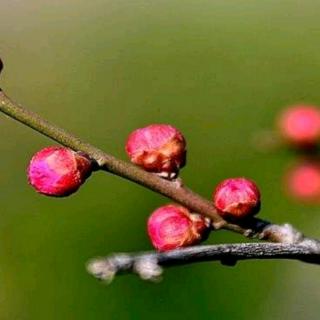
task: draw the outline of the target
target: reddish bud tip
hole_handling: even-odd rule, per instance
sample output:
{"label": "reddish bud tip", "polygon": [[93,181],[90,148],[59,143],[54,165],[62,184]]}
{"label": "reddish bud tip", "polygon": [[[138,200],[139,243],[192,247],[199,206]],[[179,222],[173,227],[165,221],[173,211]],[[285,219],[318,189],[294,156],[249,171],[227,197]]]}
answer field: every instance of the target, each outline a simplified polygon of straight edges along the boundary
{"label": "reddish bud tip", "polygon": [[61,197],[69,195],[75,192],[91,173],[92,169],[92,162],[85,156],[66,148],[53,146],[54,147],[48,147],[41,150],[34,155],[30,162],[27,172],[29,183],[35,188],[37,192],[47,195]]}
{"label": "reddish bud tip", "polygon": [[320,203],[320,163],[312,161],[307,161],[295,165],[290,168],[287,172],[285,176],[285,188],[289,195],[296,199],[300,201],[311,203]]}
{"label": "reddish bud tip", "polygon": [[155,248],[160,251],[166,251],[182,247],[193,245],[200,242],[202,240],[207,236],[210,229],[210,220],[199,215],[190,213],[189,210],[181,206],[175,205],[167,205],[159,208],[152,213],[148,220],[148,233],[152,243]]}
{"label": "reddish bud tip", "polygon": [[171,178],[176,176],[180,168],[184,167],[186,155],[186,143],[182,134],[175,128],[169,125],[161,124],[154,124],[143,128],[137,129],[129,135],[126,145],[126,151],[132,162],[148,171],[157,173],[167,178]]}
{"label": "reddish bud tip", "polygon": [[260,193],[258,188],[254,182],[245,178],[231,178],[223,181],[217,186],[214,192],[213,197],[214,204],[219,213],[223,218],[236,220],[237,219],[242,219],[251,215],[255,214],[259,211],[260,207]]}
{"label": "reddish bud tip", "polygon": [[301,147],[311,147],[318,143],[320,136],[320,110],[314,106],[310,106],[301,105],[290,107],[283,111],[279,118],[278,124],[281,134],[285,140],[294,145]]}

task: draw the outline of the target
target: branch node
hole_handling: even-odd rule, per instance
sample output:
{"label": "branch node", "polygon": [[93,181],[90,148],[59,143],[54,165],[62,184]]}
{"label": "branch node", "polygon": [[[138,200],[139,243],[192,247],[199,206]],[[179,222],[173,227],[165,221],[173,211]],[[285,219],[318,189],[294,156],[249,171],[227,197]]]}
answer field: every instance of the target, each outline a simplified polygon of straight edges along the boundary
{"label": "branch node", "polygon": [[115,275],[120,271],[129,271],[132,267],[132,259],[129,255],[125,254],[116,254],[118,255],[111,256],[106,259],[101,258],[97,258],[92,260],[88,262],[87,267],[87,271],[94,276],[99,279],[109,284],[113,280]]}
{"label": "branch node", "polygon": [[178,189],[182,187],[183,187],[184,183],[183,185],[183,181],[182,178],[178,177],[173,180],[172,181],[172,182],[174,185],[176,189]]}
{"label": "branch node", "polygon": [[113,264],[108,260],[99,259],[95,259],[88,262],[86,268],[88,272],[98,279],[106,282],[107,283],[111,283],[116,273],[116,270]]}
{"label": "branch node", "polygon": [[287,223],[282,225],[277,225],[271,224],[266,227],[261,233],[259,237],[261,239],[266,239],[270,240],[274,242],[278,242],[288,244],[292,244],[301,243],[304,238],[304,236],[301,232],[297,230],[290,224]]}
{"label": "branch node", "polygon": [[244,236],[249,238],[254,236],[255,232],[251,229],[246,229],[244,232]]}
{"label": "branch node", "polygon": [[107,163],[106,159],[102,157],[98,157],[100,158],[96,158],[95,161],[100,168],[105,167],[106,167]]}
{"label": "branch node", "polygon": [[212,222],[212,226],[214,230],[218,230],[223,228],[223,227],[227,225],[227,222],[223,220],[222,221],[214,222]]}
{"label": "branch node", "polygon": [[154,282],[158,282],[161,280],[161,276],[163,271],[161,267],[159,266],[156,258],[155,257],[147,256],[143,256],[145,257],[138,258],[135,262],[133,268],[135,272],[139,275],[141,279],[146,280],[148,280]]}

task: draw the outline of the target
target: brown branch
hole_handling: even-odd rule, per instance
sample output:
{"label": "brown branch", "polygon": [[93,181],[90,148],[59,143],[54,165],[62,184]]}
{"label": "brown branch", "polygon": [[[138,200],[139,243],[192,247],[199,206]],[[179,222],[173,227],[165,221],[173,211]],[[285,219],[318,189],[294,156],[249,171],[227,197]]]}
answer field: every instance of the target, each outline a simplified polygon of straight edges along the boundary
{"label": "brown branch", "polygon": [[211,202],[203,198],[189,189],[176,183],[161,178],[154,174],[146,172],[138,167],[114,157],[91,145],[83,141],[61,128],[48,122],[37,114],[15,103],[5,95],[4,91],[0,91],[0,111],[22,123],[43,134],[63,145],[75,150],[85,152],[91,159],[95,160],[100,169],[104,170],[122,177],[144,186],[178,202],[194,211],[210,217],[215,227],[219,228],[227,224],[217,213]]}
{"label": "brown branch", "polygon": [[219,261],[225,265],[234,266],[240,260],[265,259],[285,259],[298,260],[315,264],[320,264],[320,241],[313,241],[305,240],[297,244],[256,243],[208,245],[195,246],[162,253],[152,252],[138,253],[134,254],[124,253],[115,254],[104,258],[98,258],[93,260],[88,263],[87,268],[88,272],[98,279],[109,282],[118,274],[135,273],[145,280],[157,280],[161,276],[163,267],[168,267],[208,261]]}
{"label": "brown branch", "polygon": [[249,228],[245,228],[235,225],[229,224],[218,215],[212,203],[184,186],[174,182],[163,179],[154,174],[146,172],[138,167],[114,157],[91,145],[81,140],[75,136],[61,128],[48,122],[37,114],[15,103],[2,91],[0,91],[0,110],[9,116],[56,141],[61,144],[77,151],[85,152],[91,159],[95,160],[99,168],[127,179],[144,186],[169,198],[187,207],[193,211],[207,216],[212,219],[213,225],[216,229],[223,228],[244,234],[251,234]]}
{"label": "brown branch", "polygon": [[[175,181],[171,181],[163,179],[152,173],[147,172],[132,164],[116,158],[111,155],[106,153],[92,145],[83,141],[77,137],[56,125],[49,122],[41,117],[37,114],[14,102],[0,89],[0,111],[12,118],[65,146],[77,151],[85,152],[91,159],[95,161],[100,169],[117,175],[141,185],[161,194],[183,205],[193,211],[211,218],[214,229],[225,229],[242,234],[247,237],[256,237],[275,242],[283,242],[277,230],[275,233],[277,226],[261,219],[253,218],[238,224],[229,223],[219,216],[212,202],[202,197],[188,188]],[[281,227],[277,228],[281,231]]]}

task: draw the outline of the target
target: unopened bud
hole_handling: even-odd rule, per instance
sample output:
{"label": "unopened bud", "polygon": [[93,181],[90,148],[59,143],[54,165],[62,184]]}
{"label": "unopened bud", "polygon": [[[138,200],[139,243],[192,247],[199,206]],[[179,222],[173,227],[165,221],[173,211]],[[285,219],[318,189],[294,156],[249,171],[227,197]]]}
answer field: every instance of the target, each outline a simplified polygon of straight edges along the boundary
{"label": "unopened bud", "polygon": [[186,151],[186,143],[182,133],[172,126],[164,124],[154,124],[143,128],[137,129],[129,135],[126,145],[126,151],[132,162],[148,171],[156,173],[167,178],[174,178],[182,167],[185,165]]}
{"label": "unopened bud", "polygon": [[92,162],[86,156],[73,151],[73,150],[63,147],[52,146],[43,149],[35,154],[31,160],[27,171],[29,183],[34,187],[37,192],[51,196],[61,197],[69,195],[75,192],[91,173],[92,169]]}
{"label": "unopened bud", "polygon": [[224,218],[233,220],[242,219],[255,214],[259,211],[260,207],[260,193],[258,188],[254,182],[248,179],[244,178],[231,178],[223,181],[217,186],[213,194],[213,198],[214,204],[220,215]]}
{"label": "unopened bud", "polygon": [[166,251],[196,244],[205,239],[210,229],[210,220],[197,214],[190,213],[189,210],[181,206],[170,204],[159,208],[152,213],[148,220],[148,233],[154,247],[160,251]]}

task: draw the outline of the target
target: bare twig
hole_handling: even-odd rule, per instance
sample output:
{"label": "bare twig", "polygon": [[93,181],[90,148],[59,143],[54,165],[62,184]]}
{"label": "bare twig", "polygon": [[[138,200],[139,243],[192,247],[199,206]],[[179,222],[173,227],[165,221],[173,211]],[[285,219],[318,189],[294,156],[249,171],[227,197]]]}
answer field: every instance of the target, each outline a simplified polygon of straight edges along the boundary
{"label": "bare twig", "polygon": [[116,254],[103,258],[98,258],[93,260],[88,263],[87,268],[90,273],[97,278],[105,281],[110,282],[116,274],[135,273],[145,280],[158,280],[162,273],[162,267],[167,267],[207,261],[219,261],[223,264],[233,266],[240,260],[263,259],[284,259],[299,260],[310,263],[316,264],[320,264],[320,242],[305,240],[297,244],[256,243],[208,245],[195,246],[162,253],[149,252],[133,254],[125,253]]}

